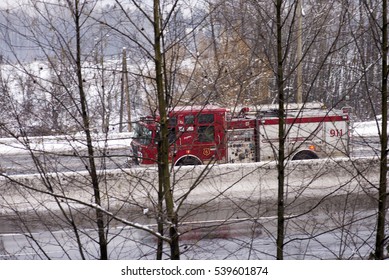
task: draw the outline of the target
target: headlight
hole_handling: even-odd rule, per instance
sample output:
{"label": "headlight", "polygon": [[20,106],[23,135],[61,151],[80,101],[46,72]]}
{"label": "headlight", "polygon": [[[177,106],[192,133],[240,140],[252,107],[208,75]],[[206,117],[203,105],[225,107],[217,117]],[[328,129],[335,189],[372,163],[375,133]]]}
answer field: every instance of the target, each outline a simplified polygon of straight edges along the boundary
{"label": "headlight", "polygon": [[142,153],[138,151],[137,156],[139,162],[141,163],[143,160],[143,154]]}

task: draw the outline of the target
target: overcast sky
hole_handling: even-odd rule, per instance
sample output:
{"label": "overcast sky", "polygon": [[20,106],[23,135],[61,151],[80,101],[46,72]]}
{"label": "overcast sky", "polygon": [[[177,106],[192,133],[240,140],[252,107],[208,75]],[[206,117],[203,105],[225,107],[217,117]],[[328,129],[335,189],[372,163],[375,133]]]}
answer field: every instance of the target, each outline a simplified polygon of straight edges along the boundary
{"label": "overcast sky", "polygon": [[0,3],[0,7],[3,8],[9,6],[9,2],[12,3],[12,2],[15,3],[15,1],[9,0],[1,0]]}

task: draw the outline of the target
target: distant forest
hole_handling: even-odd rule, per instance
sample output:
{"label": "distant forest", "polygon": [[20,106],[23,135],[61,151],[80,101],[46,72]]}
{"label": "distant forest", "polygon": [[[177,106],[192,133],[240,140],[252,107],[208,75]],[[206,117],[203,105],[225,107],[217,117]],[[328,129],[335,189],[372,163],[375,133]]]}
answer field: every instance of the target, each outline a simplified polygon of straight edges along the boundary
{"label": "distant forest", "polygon": [[[274,8],[271,1],[204,0],[200,1],[165,1],[166,14],[162,11],[164,66],[169,78],[166,82],[166,94],[170,99],[170,106],[209,103],[231,107],[245,105],[256,106],[261,104],[276,103],[276,41]],[[285,91],[288,102],[295,102],[298,64],[302,66],[302,73],[304,102],[315,101],[323,102],[328,108],[348,106],[352,108],[355,120],[366,120],[380,114],[381,53],[380,44],[380,1],[344,1],[337,0],[325,1],[304,0],[300,30],[294,1],[285,1],[285,10],[283,31],[285,76]],[[68,122],[67,114],[72,113],[70,109],[59,106],[53,97],[60,89],[56,86],[58,74],[69,81],[67,90],[71,90],[71,57],[74,50],[76,33],[66,1],[48,4],[31,1],[23,1],[23,5],[0,10],[0,50],[2,87],[0,91],[3,118],[10,114],[10,102],[20,114],[20,122],[34,134],[48,134],[64,132],[77,125]],[[88,91],[91,96],[94,127],[98,130],[108,126],[114,129],[119,121],[120,109],[124,102],[122,80],[123,65],[122,52],[126,47],[128,79],[127,85],[131,94],[129,107],[136,116],[155,112],[156,103],[150,63],[153,62],[151,42],[153,27],[148,18],[152,11],[149,1],[141,2],[144,9],[135,9],[131,1],[89,1],[81,12],[83,17],[81,28],[82,58],[85,63],[85,69],[90,77]],[[298,62],[297,44],[299,35],[302,41],[301,58]],[[170,12],[170,3],[177,3]]]}

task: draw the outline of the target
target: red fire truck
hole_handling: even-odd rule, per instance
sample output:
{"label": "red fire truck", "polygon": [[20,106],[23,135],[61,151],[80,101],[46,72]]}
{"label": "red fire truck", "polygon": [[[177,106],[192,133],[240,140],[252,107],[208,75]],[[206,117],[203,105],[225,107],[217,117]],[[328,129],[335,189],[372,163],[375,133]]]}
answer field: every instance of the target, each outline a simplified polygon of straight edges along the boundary
{"label": "red fire truck", "polygon": [[[175,165],[190,165],[207,164],[211,162],[220,163],[240,163],[276,160],[278,152],[278,134],[279,120],[277,107],[272,105],[261,106],[257,108],[244,107],[235,111],[217,106],[209,105],[205,106],[191,106],[177,107],[169,112],[169,137],[170,149],[169,160]],[[303,106],[298,104],[289,104],[285,109],[285,153],[288,159],[297,160],[347,156],[349,152],[349,108],[326,110],[321,103],[310,103]],[[134,125],[134,135],[130,151],[130,159],[134,165],[149,165],[156,164],[159,133],[158,117],[143,117]]]}

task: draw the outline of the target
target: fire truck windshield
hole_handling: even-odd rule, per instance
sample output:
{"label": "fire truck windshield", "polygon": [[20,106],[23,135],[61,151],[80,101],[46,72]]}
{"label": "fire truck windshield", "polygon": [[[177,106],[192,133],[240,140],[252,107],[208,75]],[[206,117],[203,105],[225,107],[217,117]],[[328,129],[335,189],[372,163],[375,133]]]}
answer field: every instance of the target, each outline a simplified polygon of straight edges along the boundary
{"label": "fire truck windshield", "polygon": [[134,134],[133,138],[138,142],[143,145],[148,145],[151,143],[152,137],[152,131],[141,123],[136,123],[134,126]]}

